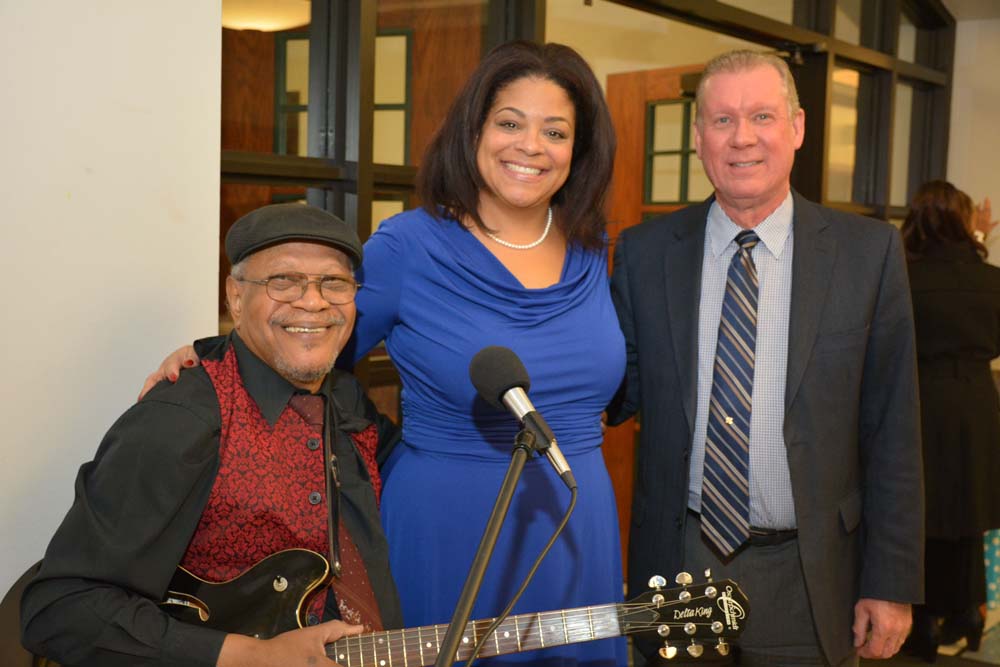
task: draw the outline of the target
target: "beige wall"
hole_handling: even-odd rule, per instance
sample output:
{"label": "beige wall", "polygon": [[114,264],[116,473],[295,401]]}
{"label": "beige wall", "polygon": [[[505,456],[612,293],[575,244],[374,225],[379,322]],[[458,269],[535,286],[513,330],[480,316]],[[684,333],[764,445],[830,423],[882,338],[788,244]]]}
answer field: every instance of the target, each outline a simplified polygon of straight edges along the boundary
{"label": "beige wall", "polygon": [[994,218],[1000,217],[1000,133],[996,130],[1000,118],[1000,77],[997,73],[997,67],[1000,62],[1000,18],[985,20],[967,20],[958,22],[957,32],[948,163],[948,178],[958,187],[966,191],[978,202],[988,195],[993,203]]}
{"label": "beige wall", "polygon": [[0,441],[0,594],[38,557],[71,502],[73,477],[80,463],[91,458],[108,426],[132,403],[144,377],[169,349],[215,329],[219,202],[220,0],[174,0],[170,2],[35,0],[27,2],[0,2],[0,147],[0,266],[3,324],[0,334],[0,422],[4,429]]}
{"label": "beige wall", "polygon": [[601,85],[606,87],[606,79],[609,74],[703,63],[722,52],[738,48],[757,48],[754,44],[603,0],[594,0],[592,5],[585,5],[578,0],[548,0],[546,14],[545,41],[565,44],[577,50],[592,67]]}

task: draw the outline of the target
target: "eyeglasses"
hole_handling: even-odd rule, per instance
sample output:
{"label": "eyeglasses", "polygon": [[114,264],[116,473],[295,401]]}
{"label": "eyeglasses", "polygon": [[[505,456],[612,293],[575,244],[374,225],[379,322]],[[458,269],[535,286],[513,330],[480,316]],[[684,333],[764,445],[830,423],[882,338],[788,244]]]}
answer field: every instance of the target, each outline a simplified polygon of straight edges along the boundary
{"label": "eyeglasses", "polygon": [[299,273],[288,273],[269,277],[265,279],[254,280],[235,277],[236,281],[265,286],[267,295],[274,300],[283,303],[290,303],[303,298],[310,284],[318,284],[322,298],[332,305],[344,305],[352,302],[361,285],[350,278],[333,276],[321,276],[316,279],[310,279],[307,275]]}

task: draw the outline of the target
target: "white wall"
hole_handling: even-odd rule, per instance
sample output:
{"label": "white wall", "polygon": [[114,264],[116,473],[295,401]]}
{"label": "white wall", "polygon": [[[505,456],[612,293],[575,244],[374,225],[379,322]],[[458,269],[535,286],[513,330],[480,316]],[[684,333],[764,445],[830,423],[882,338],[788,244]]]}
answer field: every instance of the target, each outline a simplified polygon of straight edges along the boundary
{"label": "white wall", "polygon": [[174,0],[154,3],[131,0],[0,0],[0,282],[0,425],[0,595],[37,558],[72,501],[72,482],[79,463],[91,458],[108,426],[132,403],[144,377],[168,351],[197,335],[214,333],[217,323],[220,85],[220,0]]}
{"label": "white wall", "polygon": [[1000,19],[960,20],[957,29],[948,165],[948,179],[978,202],[988,195],[992,199],[994,218],[1000,217],[1000,134],[997,130],[997,123],[1000,118],[1000,77],[997,73],[997,67],[1000,62]]}

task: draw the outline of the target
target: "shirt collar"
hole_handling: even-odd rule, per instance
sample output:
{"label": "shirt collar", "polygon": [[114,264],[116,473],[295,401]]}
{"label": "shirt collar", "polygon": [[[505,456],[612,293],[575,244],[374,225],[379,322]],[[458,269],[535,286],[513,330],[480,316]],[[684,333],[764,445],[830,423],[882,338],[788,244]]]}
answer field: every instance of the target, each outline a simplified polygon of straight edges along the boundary
{"label": "shirt collar", "polygon": [[[232,334],[232,341],[240,371],[247,392],[257,405],[263,417],[273,426],[283,412],[292,396],[297,393],[308,393],[291,384],[252,352],[234,330]],[[332,374],[327,374],[319,393],[330,399],[330,389],[332,382]]]}
{"label": "shirt collar", "polygon": [[[783,202],[768,216],[753,229],[757,234],[761,242],[775,258],[780,257],[791,229],[795,204],[790,190]],[[734,240],[737,234],[744,229],[731,220],[716,200],[712,202],[707,219],[707,237],[713,256],[717,258]]]}

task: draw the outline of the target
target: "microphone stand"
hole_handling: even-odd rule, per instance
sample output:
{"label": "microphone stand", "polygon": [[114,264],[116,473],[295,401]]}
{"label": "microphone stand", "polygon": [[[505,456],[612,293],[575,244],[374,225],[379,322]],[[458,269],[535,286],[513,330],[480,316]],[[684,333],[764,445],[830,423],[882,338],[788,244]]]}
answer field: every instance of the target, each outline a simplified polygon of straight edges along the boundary
{"label": "microphone stand", "polygon": [[[512,498],[526,461],[535,447],[535,436],[529,429],[523,429],[516,436],[511,462],[471,566],[451,620],[439,649],[435,667],[446,667],[458,660],[457,653],[461,639],[467,625],[486,570],[494,550],[500,530],[505,520]],[[474,646],[476,640],[472,639],[469,647]]]}

